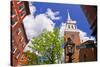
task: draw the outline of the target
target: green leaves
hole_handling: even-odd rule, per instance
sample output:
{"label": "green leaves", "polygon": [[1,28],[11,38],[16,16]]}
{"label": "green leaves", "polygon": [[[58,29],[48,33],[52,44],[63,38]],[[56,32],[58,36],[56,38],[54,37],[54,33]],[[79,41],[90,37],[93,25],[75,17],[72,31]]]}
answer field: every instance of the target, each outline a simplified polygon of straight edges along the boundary
{"label": "green leaves", "polygon": [[38,56],[33,52],[28,51],[24,52],[24,53],[28,60],[28,64],[26,65],[34,65],[38,64]]}
{"label": "green leaves", "polygon": [[47,31],[43,31],[43,33],[37,37],[36,37],[31,40],[32,44],[33,45],[28,46],[34,51],[37,51],[44,57],[48,58],[48,63],[52,64],[55,63],[59,63],[55,61],[58,60],[60,61],[61,59],[62,53],[62,49],[64,48],[61,47],[63,42],[63,38],[61,37],[59,37],[59,29],[55,28],[53,32]]}

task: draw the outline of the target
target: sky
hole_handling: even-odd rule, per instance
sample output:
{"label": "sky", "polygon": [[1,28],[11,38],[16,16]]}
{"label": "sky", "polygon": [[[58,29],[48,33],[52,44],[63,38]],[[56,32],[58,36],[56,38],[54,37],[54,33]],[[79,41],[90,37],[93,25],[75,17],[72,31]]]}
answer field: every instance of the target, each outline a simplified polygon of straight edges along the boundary
{"label": "sky", "polygon": [[55,24],[56,22],[55,27],[60,27],[60,26],[63,21],[64,24],[67,20],[67,8],[69,12],[72,19],[77,21],[77,27],[85,32],[87,32],[87,35],[90,36],[91,32],[89,28],[90,27],[86,18],[83,13],[82,9],[81,9],[80,5],[77,5],[73,4],[75,5],[71,4],[64,4],[50,3],[45,3],[41,2],[43,3],[39,2],[34,2],[33,5],[37,7],[37,12],[35,14],[45,13],[46,11],[46,9],[51,8],[53,12],[54,11],[59,11],[60,12],[58,16],[62,17],[58,20],[53,20],[54,22]]}
{"label": "sky", "polygon": [[26,19],[23,20],[26,32],[28,39],[32,39],[30,38],[35,37],[42,33],[43,29],[47,29],[49,31],[53,31],[53,27],[54,28],[56,27],[60,29],[61,36],[62,35],[64,34],[64,30],[67,19],[67,14],[68,14],[67,10],[68,10],[72,20],[74,20],[78,23],[76,23],[78,30],[80,33],[80,37],[85,40],[93,39],[95,38],[91,37],[91,32],[90,27],[88,23],[87,19],[84,14],[80,6],[81,5],[69,4],[64,4],[52,3],[48,3],[44,2],[46,3],[40,2],[30,2],[30,10],[31,14],[24,18]]}

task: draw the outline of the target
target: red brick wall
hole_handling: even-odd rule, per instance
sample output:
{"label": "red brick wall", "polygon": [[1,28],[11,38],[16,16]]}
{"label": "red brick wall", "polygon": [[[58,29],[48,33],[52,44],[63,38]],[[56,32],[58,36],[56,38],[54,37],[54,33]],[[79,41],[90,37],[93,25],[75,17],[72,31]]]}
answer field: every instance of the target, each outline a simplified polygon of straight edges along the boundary
{"label": "red brick wall", "polygon": [[[66,31],[64,33],[64,39],[66,43],[68,37],[69,38],[70,37],[75,44],[76,45],[80,45],[80,41],[79,32],[72,32],[68,31],[70,32]],[[79,60],[79,49],[74,48],[76,49],[74,50],[75,52],[73,56],[74,59],[73,62],[78,62]],[[68,56],[64,56],[67,58],[65,58],[67,62],[68,60]]]}
{"label": "red brick wall", "polygon": [[80,61],[84,61],[82,62],[88,61],[92,61],[96,60],[95,49],[93,48],[82,48],[84,49],[80,49]]}
{"label": "red brick wall", "polygon": [[[23,12],[21,11],[19,11],[18,7],[22,4],[24,4],[24,1],[19,3],[17,2],[19,1],[11,1],[11,5],[12,3],[11,7],[11,11],[14,10],[15,12],[16,17],[15,15],[16,18],[17,16],[17,22],[16,20],[15,24],[11,25],[11,40],[12,40],[15,42],[11,44],[11,65],[15,65],[14,66],[22,64],[22,65],[27,63],[27,58],[24,59],[22,63],[21,57],[23,56],[23,51],[27,43],[27,38],[24,36],[26,36],[23,25],[23,21],[22,23],[24,16],[25,18],[26,14],[22,16],[18,15]],[[16,50],[14,54],[12,51],[12,50],[15,46],[16,48]],[[17,60],[16,56],[18,55],[18,50],[20,53],[20,54]],[[21,31],[20,32],[18,31],[19,27]],[[11,21],[13,18],[11,14],[11,16]],[[23,46],[24,46],[24,47],[23,48]]]}

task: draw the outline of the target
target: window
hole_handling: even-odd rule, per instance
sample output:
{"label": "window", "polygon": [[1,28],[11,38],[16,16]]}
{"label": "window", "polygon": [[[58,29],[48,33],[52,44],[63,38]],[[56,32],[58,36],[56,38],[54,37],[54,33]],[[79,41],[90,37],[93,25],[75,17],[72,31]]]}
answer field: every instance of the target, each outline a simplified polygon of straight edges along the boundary
{"label": "window", "polygon": [[17,35],[21,35],[20,34],[22,31],[21,27],[20,29],[19,27],[16,31]]}
{"label": "window", "polygon": [[17,17],[15,17],[11,19],[11,23],[12,25],[16,23],[17,21]]}
{"label": "window", "polygon": [[26,43],[24,41],[23,45],[23,49],[25,47]]}
{"label": "window", "polygon": [[23,42],[23,36],[21,36],[21,42]]}
{"label": "window", "polygon": [[25,15],[26,13],[24,9],[20,14],[21,17]]}
{"label": "window", "polygon": [[13,8],[11,11],[11,15],[12,17],[16,15],[15,11],[14,10]]}
{"label": "window", "polygon": [[21,32],[21,28],[18,28],[17,32],[18,34],[18,36]]}
{"label": "window", "polygon": [[22,3],[19,7],[20,16],[23,17],[26,13],[24,6],[24,3]]}
{"label": "window", "polygon": [[68,25],[69,30],[70,29],[70,25]]}
{"label": "window", "polygon": [[22,55],[21,60],[24,60],[24,55]]}
{"label": "window", "polygon": [[17,18],[16,11],[13,7],[11,10],[11,25],[15,24],[16,23],[18,19]]}
{"label": "window", "polygon": [[76,29],[76,26],[73,27]]}
{"label": "window", "polygon": [[21,2],[22,1],[17,1],[17,4],[20,4]]}
{"label": "window", "polygon": [[24,4],[21,4],[18,9],[21,10],[25,9],[24,8]]}
{"label": "window", "polygon": [[18,59],[20,55],[20,51],[18,51],[17,54],[16,59]]}
{"label": "window", "polygon": [[72,25],[72,29],[74,29],[74,25]]}
{"label": "window", "polygon": [[26,14],[26,11],[24,9],[23,14]]}
{"label": "window", "polygon": [[12,45],[14,45],[14,40],[12,38]]}
{"label": "window", "polygon": [[17,48],[15,47],[12,48],[12,53],[14,54],[16,52]]}

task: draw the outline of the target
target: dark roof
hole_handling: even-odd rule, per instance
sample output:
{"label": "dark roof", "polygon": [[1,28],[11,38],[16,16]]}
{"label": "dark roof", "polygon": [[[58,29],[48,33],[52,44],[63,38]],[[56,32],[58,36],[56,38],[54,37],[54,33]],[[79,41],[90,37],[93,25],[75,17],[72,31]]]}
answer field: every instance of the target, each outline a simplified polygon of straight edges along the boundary
{"label": "dark roof", "polygon": [[89,40],[87,41],[86,41],[78,46],[75,47],[79,49],[82,48],[94,48],[95,46],[95,44],[93,40]]}

